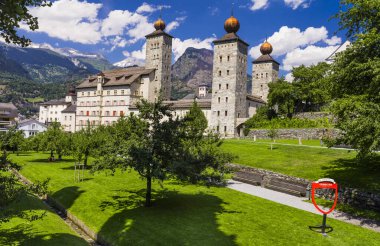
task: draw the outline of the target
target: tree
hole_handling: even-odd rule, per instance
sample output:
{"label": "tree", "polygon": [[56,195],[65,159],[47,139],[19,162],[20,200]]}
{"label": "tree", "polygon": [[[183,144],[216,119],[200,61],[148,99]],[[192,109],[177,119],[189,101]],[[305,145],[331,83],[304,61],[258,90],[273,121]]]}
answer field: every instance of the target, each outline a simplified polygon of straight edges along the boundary
{"label": "tree", "polygon": [[293,69],[292,74],[294,78],[292,85],[294,89],[293,96],[295,99],[296,112],[302,112],[317,111],[321,109],[321,107],[325,105],[331,101],[329,91],[329,84],[326,78],[329,73],[330,69],[329,64],[323,62],[307,67],[303,65]]}
{"label": "tree", "polygon": [[335,61],[332,66],[332,73],[327,77],[331,85],[331,95],[334,100],[331,109],[337,120],[336,128],[343,130],[337,141],[337,143],[349,144],[358,149],[358,157],[364,157],[376,150],[380,148],[379,138],[380,134],[380,126],[379,122],[380,112],[379,108],[380,102],[380,35],[379,31],[380,1],[344,0],[341,3],[341,10],[336,16],[340,21],[340,28],[348,30],[347,35],[353,42],[346,50],[336,55]]}
{"label": "tree", "polygon": [[184,133],[187,138],[192,138],[193,142],[194,143],[202,139],[204,133],[208,126],[207,118],[205,116],[201,109],[198,105],[196,101],[194,101],[192,106],[183,119],[183,124],[182,122]]}
{"label": "tree", "polygon": [[269,83],[269,87],[268,104],[270,107],[274,107],[277,105],[280,113],[286,113],[286,115],[290,118],[291,118],[293,113],[294,113],[294,108],[296,97],[296,93],[293,84],[289,83],[282,78],[277,81]]}
{"label": "tree", "polygon": [[102,142],[102,136],[104,136],[103,132],[104,128],[102,127],[98,129],[93,128],[88,124],[86,127],[76,132],[72,136],[72,154],[75,159],[80,163],[83,161],[84,166],[87,167],[88,161],[88,157],[91,155],[95,155],[96,151]]}
{"label": "tree", "polygon": [[274,126],[270,126],[272,127],[268,130],[267,134],[268,136],[272,141],[273,142],[275,142],[275,140],[278,136],[278,131]]}
{"label": "tree", "polygon": [[26,24],[32,32],[38,28],[38,22],[37,18],[32,16],[28,7],[39,7],[51,6],[51,3],[47,0],[25,0],[21,1],[7,0],[2,0],[0,3],[0,35],[4,38],[7,43],[11,43],[18,44],[24,47],[29,45],[31,41],[24,36],[20,37],[17,33],[17,28],[19,28],[21,23]]}
{"label": "tree", "polygon": [[11,136],[9,144],[12,151],[17,153],[18,156],[19,154],[19,150],[25,148],[24,143],[26,142],[25,139],[24,132],[20,130],[16,130],[16,129],[14,130],[8,130],[11,131],[15,131],[13,132],[12,132],[12,136]]}
{"label": "tree", "polygon": [[52,122],[49,126],[47,130],[43,133],[42,144],[45,148],[46,150],[50,151],[50,160],[54,160],[54,151],[57,153],[59,161],[60,159],[61,161],[63,153],[67,152],[69,144],[69,139],[67,135],[63,130],[59,122]]}
{"label": "tree", "polygon": [[[231,160],[230,156],[224,153],[218,148],[220,141],[217,137],[203,137],[204,129],[204,121],[202,120],[193,124],[199,126],[194,128],[189,119],[198,120],[192,117],[200,112],[194,104],[191,112],[189,112],[185,120],[173,119],[170,105],[164,105],[161,97],[158,101],[151,103],[143,100],[138,104],[139,116],[131,115],[124,119],[120,119],[109,131],[114,133],[110,142],[104,146],[103,156],[102,160],[96,162],[94,170],[109,169],[115,172],[116,168],[126,169],[131,168],[138,172],[140,176],[146,180],[146,193],[145,206],[151,206],[152,180],[155,179],[163,181],[169,177],[176,177],[181,180],[187,180],[192,182],[209,181],[215,180],[226,172],[224,164]],[[194,147],[193,143],[196,138],[201,138]],[[186,165],[192,168],[185,168]]]}

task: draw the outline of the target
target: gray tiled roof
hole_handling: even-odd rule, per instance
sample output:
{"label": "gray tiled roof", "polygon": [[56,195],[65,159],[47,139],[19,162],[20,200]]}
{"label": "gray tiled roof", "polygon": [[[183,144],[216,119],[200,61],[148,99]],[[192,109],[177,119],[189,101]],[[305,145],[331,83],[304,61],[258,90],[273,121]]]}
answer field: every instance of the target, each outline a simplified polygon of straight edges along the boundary
{"label": "gray tiled roof", "polygon": [[213,43],[218,44],[216,43],[221,43],[231,41],[239,41],[248,46],[250,45],[243,40],[235,33],[228,33],[226,34],[221,38],[217,40],[213,41]]}
{"label": "gray tiled roof", "polygon": [[[154,69],[146,69],[143,67],[131,67],[129,68],[125,68],[106,71],[102,72],[104,76],[104,81],[105,79],[103,86],[105,87],[109,86],[126,85],[130,85],[143,75],[148,75],[154,71],[156,70]],[[96,75],[88,78],[84,80],[81,84],[76,87],[78,88],[89,88],[96,87],[97,85],[97,77]]]}
{"label": "gray tiled roof", "polygon": [[165,35],[170,37],[172,38],[174,37],[165,32],[161,30],[155,30],[155,31],[145,36],[146,37],[156,36],[161,35]]}
{"label": "gray tiled roof", "polygon": [[268,54],[264,54],[266,55],[261,55],[261,56],[252,62],[255,64],[260,63],[273,62],[278,64],[279,66],[279,63],[275,60]]}
{"label": "gray tiled roof", "polygon": [[76,105],[72,104],[70,104],[66,109],[62,110],[62,113],[76,113]]}
{"label": "gray tiled roof", "polygon": [[252,95],[247,95],[247,100],[261,103],[266,104],[266,103],[261,97]]}

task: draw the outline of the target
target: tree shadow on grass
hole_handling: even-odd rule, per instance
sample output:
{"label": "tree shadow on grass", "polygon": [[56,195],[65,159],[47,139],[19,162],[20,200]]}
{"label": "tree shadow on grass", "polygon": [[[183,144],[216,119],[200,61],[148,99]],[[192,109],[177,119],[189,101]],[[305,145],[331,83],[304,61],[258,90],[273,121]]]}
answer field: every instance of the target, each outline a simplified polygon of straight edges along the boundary
{"label": "tree shadow on grass", "polygon": [[52,163],[50,164],[59,163],[59,164],[66,163],[73,163],[74,166],[75,159],[71,158],[65,158],[61,160],[56,159],[55,161],[49,161],[48,158],[50,157],[45,157],[47,158],[43,158],[28,160],[28,162],[37,163]]}
{"label": "tree shadow on grass", "polygon": [[7,229],[0,229],[0,245],[36,245],[40,246],[47,245],[45,246],[58,245],[87,245],[85,241],[81,238],[74,235],[63,233],[47,233],[39,231],[33,228],[26,224],[20,224],[20,225]]}
{"label": "tree shadow on grass", "polygon": [[67,186],[69,187],[65,187],[55,192],[52,196],[55,199],[61,203],[65,208],[65,209],[69,209],[74,203],[77,198],[83,193],[86,191],[80,190],[81,189],[77,186]]}
{"label": "tree shadow on grass", "polygon": [[145,194],[145,189],[133,191],[126,191],[126,196],[113,196],[110,201],[106,201],[101,204],[102,209],[111,209],[117,212],[102,226],[99,234],[109,242],[114,245],[236,245],[235,241],[236,235],[227,235],[219,230],[217,214],[232,212],[223,210],[224,202],[218,197],[208,194],[203,193],[193,194],[183,194],[173,191],[166,191],[154,192],[155,200],[152,207],[147,208],[143,206]]}
{"label": "tree shadow on grass", "polygon": [[355,158],[341,158],[333,161],[326,166],[322,166],[322,170],[324,170],[325,176],[332,178],[340,185],[347,187],[355,188],[359,188],[380,193],[380,156],[378,155],[363,160],[359,160]]}

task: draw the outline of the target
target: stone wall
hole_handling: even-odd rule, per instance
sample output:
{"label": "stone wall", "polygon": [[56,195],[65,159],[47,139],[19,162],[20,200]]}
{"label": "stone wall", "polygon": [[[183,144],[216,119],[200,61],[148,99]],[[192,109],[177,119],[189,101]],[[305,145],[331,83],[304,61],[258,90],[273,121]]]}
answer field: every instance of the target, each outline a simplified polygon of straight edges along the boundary
{"label": "stone wall", "polygon": [[[379,194],[358,189],[355,189],[347,187],[339,186],[338,182],[338,203],[352,205],[352,206],[361,208],[368,209],[380,212],[380,194]],[[229,164],[233,170],[240,171],[255,173],[259,174],[263,176],[263,181],[271,179],[279,179],[293,183],[297,183],[305,185],[311,185],[312,181],[305,179],[290,176],[262,169],[250,167],[243,166],[234,164]],[[330,192],[323,192],[323,190],[318,190],[317,193],[321,197],[329,199],[334,199],[330,196]]]}
{"label": "stone wall", "polygon": [[[320,139],[324,137],[330,137],[335,138],[338,134],[338,130],[336,129],[318,128],[304,128],[300,129],[277,129],[278,133],[278,135],[277,139],[297,139],[301,136],[301,139]],[[257,130],[250,130],[250,131],[246,137],[247,138],[251,138],[253,139],[255,135],[257,139],[271,139],[268,135],[268,129],[261,129]]]}
{"label": "stone wall", "polygon": [[298,113],[293,116],[295,118],[303,119],[307,119],[314,120],[327,117],[329,120],[333,119],[333,115],[331,113],[323,112],[305,112],[303,113]]}

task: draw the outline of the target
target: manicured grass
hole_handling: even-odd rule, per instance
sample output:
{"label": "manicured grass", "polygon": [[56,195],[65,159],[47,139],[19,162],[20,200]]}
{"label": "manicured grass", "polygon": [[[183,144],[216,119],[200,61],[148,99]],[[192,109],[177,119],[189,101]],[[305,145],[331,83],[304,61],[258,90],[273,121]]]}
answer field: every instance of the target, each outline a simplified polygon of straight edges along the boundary
{"label": "manicured grass", "polygon": [[135,172],[122,173],[117,171],[113,176],[102,173],[93,175],[86,172],[85,182],[74,183],[73,160],[51,163],[46,162],[48,154],[31,154],[23,156],[11,156],[12,160],[23,165],[22,174],[34,181],[51,177],[50,187],[52,195],[70,211],[86,223],[89,227],[98,232],[114,245],[362,245],[363,241],[367,245],[377,245],[380,240],[380,234],[363,228],[331,219],[329,223],[334,227],[334,231],[327,238],[309,230],[308,226],[320,223],[321,216],[316,215],[281,205],[223,187],[207,187],[181,184],[174,181],[165,182],[162,188],[156,181],[153,185],[154,191],[154,206],[148,209],[143,206],[145,183]]}
{"label": "manicured grass", "polygon": [[40,97],[35,97],[37,98],[26,98],[27,101],[31,103],[35,103],[44,102],[44,98]]}
{"label": "manicured grass", "polygon": [[[289,144],[302,146],[303,145],[309,146],[321,146],[320,141],[321,140],[303,140],[302,138],[302,145],[301,145],[299,145],[299,143],[298,139],[276,139],[274,144]],[[257,139],[257,143],[273,143],[273,141],[269,139]]]}
{"label": "manicured grass", "polygon": [[271,151],[269,143],[258,143],[251,140],[245,140],[229,139],[224,141],[222,148],[232,153],[236,156],[234,163],[265,169],[293,176],[314,180],[325,177],[333,178],[338,184],[354,188],[360,188],[380,192],[380,168],[376,168],[380,164],[366,164],[358,165],[355,158],[356,153],[348,150],[339,150],[301,146],[292,146],[288,145],[274,144]]}
{"label": "manicured grass", "polygon": [[23,211],[30,215],[41,215],[46,211],[46,215],[39,219],[32,221],[14,216],[7,222],[0,223],[0,245],[36,245],[40,246],[44,245],[48,246],[57,245],[83,246],[88,244],[73,231],[69,227],[69,226],[37,198],[31,195],[26,195],[16,202],[12,204],[8,207],[14,211]]}

